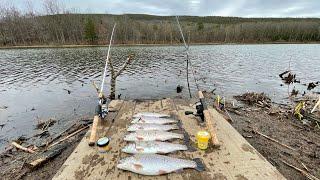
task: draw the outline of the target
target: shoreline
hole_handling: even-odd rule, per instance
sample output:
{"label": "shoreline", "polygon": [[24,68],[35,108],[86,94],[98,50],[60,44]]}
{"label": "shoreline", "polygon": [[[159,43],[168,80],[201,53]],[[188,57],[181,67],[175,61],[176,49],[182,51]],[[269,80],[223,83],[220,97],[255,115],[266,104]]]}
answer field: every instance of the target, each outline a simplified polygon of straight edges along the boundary
{"label": "shoreline", "polygon": [[[13,46],[0,46],[0,50],[5,49],[23,49],[42,48],[74,48],[93,47],[108,47],[108,45],[98,44],[91,45],[89,44],[78,44],[80,45],[74,44],[71,44],[67,45],[29,45],[23,46],[25,45]],[[218,42],[220,43],[191,43],[189,44],[193,46],[202,45],[257,45],[282,44],[320,44],[320,42],[265,42],[257,43],[259,42],[247,43],[222,43]],[[115,44],[112,46],[120,46],[118,47],[125,46],[180,46],[182,45],[177,43],[171,44],[132,44],[128,43],[130,44]]]}
{"label": "shoreline", "polygon": [[[262,103],[249,103],[252,99],[246,99],[247,96],[239,94],[236,101],[236,106],[232,105],[231,101],[226,103],[226,108],[230,114],[220,113],[238,132],[243,137],[270,162],[287,178],[291,179],[295,177],[302,180],[305,176],[294,169],[288,167],[283,161],[288,162],[294,166],[301,167],[300,162],[307,164],[310,173],[316,177],[320,177],[320,173],[316,165],[320,162],[316,153],[319,142],[320,131],[316,126],[314,127],[295,120],[290,113],[290,106],[279,105],[267,100],[261,100],[260,96],[251,96],[258,98],[253,100]],[[31,179],[35,177],[41,177],[41,179],[50,179],[56,175],[59,171],[67,159],[79,144],[87,131],[85,130],[67,140],[68,146],[53,158],[36,168],[31,168],[26,165],[34,159],[29,159],[30,153],[12,149],[4,154],[0,154],[0,161],[7,166],[0,166],[1,171],[0,175],[5,178],[9,179],[14,177],[18,177],[22,179]],[[285,145],[280,145],[271,140],[264,137],[261,134],[269,136],[283,143]],[[204,94],[208,100],[209,104],[213,104],[214,98],[211,97],[211,94]],[[62,139],[79,128],[73,130],[59,138]],[[83,125],[87,125],[91,124],[92,120],[83,118],[88,122]],[[113,118],[117,111],[116,111],[109,115]],[[310,109],[312,100],[308,99]],[[42,151],[37,151],[38,155],[42,155]],[[301,149],[295,149],[298,147],[304,147]],[[79,120],[74,120],[75,124]],[[317,117],[319,117],[320,113],[319,111]],[[48,130],[50,131],[55,125]],[[56,142],[60,140],[58,138]]]}

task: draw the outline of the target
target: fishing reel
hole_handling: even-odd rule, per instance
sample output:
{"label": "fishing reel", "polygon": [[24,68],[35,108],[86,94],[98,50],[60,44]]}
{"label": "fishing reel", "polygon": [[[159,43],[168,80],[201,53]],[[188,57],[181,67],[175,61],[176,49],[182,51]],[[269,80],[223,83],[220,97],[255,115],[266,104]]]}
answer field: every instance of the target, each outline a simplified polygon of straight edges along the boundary
{"label": "fishing reel", "polygon": [[202,103],[200,102],[198,102],[194,105],[196,105],[196,113],[194,113],[191,111],[185,111],[185,115],[192,115],[190,114],[197,116],[199,116],[200,117],[202,122],[204,122],[204,115],[203,110],[204,112],[204,107]]}
{"label": "fishing reel", "polygon": [[108,111],[107,104],[101,104],[103,105],[98,104],[96,107],[95,112],[95,114],[100,116],[102,118],[100,119],[105,119],[106,115],[107,117]]}
{"label": "fishing reel", "polygon": [[108,109],[107,100],[101,92],[99,95],[99,102],[97,106],[96,107],[96,115],[98,115],[102,118],[100,119],[105,119],[105,117],[106,117],[108,113]]}

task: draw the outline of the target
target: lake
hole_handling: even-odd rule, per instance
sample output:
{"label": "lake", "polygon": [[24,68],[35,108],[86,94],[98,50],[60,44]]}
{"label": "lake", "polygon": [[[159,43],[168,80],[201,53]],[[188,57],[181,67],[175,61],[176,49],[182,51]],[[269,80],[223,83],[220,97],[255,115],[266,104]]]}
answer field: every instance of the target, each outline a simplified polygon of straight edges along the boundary
{"label": "lake", "polygon": [[[32,135],[38,120],[52,118],[59,120],[56,131],[67,126],[77,118],[84,116],[92,117],[97,101],[97,95],[90,81],[95,80],[100,85],[107,51],[107,47],[84,47],[82,48],[50,48],[28,49],[6,49],[0,50],[0,107],[7,106],[7,109],[0,109],[0,124],[5,124],[0,131],[0,147],[1,147],[20,135]],[[210,91],[216,88],[216,92],[230,100],[232,96],[248,91],[265,92],[275,101],[286,101],[287,93],[287,86],[280,86],[282,82],[278,75],[288,69],[290,61],[290,69],[295,73],[302,83],[306,83],[320,80],[320,44],[271,44],[269,45],[200,45],[190,46],[190,57],[201,89]],[[122,99],[148,99],[181,96],[188,98],[188,92],[186,86],[186,58],[183,46],[118,46],[112,48],[111,57],[116,67],[121,66],[130,52],[135,54],[134,62],[129,67],[117,80],[117,94],[121,94]],[[191,92],[195,95],[196,90],[192,74],[190,73]],[[185,87],[180,95],[176,93],[176,88],[178,84]],[[306,90],[305,86],[297,85],[297,90]],[[109,79],[107,78],[106,89],[109,93]],[[319,86],[312,91],[320,91]],[[72,91],[69,95],[66,90]]]}

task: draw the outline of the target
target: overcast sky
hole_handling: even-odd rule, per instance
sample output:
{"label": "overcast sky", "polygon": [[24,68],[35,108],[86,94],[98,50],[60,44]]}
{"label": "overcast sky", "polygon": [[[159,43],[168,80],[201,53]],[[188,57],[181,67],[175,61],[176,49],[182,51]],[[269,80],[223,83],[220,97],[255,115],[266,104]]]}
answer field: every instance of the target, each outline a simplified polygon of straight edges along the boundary
{"label": "overcast sky", "polygon": [[[207,16],[230,16],[253,17],[320,17],[320,0],[56,0],[63,4],[66,9],[75,9],[79,12],[84,13],[109,13],[113,14],[134,13],[144,14],[165,15],[184,15]],[[41,12],[43,0],[0,0],[1,3],[12,4],[22,10],[26,9],[26,1],[30,1],[37,11]]]}

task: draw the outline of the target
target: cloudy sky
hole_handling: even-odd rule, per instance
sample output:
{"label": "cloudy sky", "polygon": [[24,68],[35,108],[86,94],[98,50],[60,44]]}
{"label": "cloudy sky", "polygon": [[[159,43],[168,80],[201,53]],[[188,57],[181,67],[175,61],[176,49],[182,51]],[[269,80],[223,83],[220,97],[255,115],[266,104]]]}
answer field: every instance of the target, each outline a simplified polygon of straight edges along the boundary
{"label": "cloudy sky", "polygon": [[[136,13],[160,15],[180,15],[213,16],[230,16],[253,17],[320,17],[320,0],[55,0],[60,2],[67,9],[73,9],[83,13],[110,13],[115,14],[132,13]],[[29,1],[38,12],[41,12],[43,8],[43,0],[0,0],[4,4],[12,4],[22,10],[26,10],[26,2]]]}

